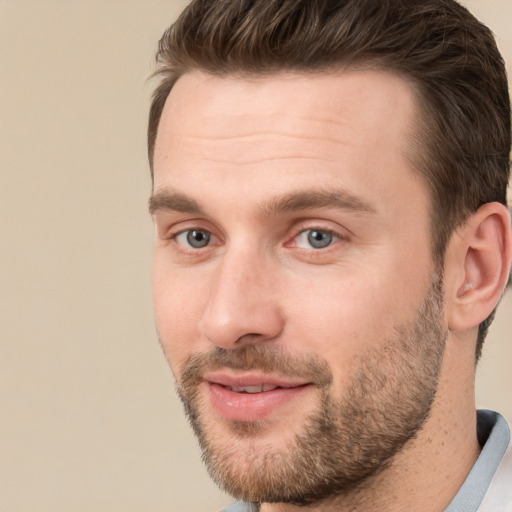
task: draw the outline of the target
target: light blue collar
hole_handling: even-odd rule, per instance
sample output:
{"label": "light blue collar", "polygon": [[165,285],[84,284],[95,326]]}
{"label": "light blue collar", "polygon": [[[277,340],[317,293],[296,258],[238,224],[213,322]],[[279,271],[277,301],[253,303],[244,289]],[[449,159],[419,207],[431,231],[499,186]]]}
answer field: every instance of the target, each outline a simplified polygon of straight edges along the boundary
{"label": "light blue collar", "polygon": [[498,413],[487,410],[479,410],[477,420],[479,442],[483,447],[481,453],[471,471],[457,494],[444,512],[476,512],[480,505],[504,456],[510,441],[510,432],[506,420]]}

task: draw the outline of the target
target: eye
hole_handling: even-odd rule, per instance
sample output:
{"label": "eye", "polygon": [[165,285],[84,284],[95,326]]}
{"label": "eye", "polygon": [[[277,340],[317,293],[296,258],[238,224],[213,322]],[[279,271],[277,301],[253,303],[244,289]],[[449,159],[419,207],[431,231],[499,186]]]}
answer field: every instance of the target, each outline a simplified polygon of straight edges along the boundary
{"label": "eye", "polygon": [[314,249],[322,249],[327,247],[337,241],[341,239],[333,233],[329,231],[317,229],[310,229],[302,231],[297,237],[296,242],[297,247],[307,249],[313,248]]}
{"label": "eye", "polygon": [[187,230],[180,233],[175,236],[176,241],[182,245],[187,245],[192,248],[196,249],[200,249],[205,247],[209,245],[211,240],[211,233],[208,231],[200,229],[190,229],[192,230]]}

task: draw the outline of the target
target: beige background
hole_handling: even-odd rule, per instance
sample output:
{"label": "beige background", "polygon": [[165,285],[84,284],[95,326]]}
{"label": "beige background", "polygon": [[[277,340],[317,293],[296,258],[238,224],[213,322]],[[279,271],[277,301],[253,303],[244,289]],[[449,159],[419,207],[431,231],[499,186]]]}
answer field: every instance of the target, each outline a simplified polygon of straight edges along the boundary
{"label": "beige background", "polygon": [[[150,188],[145,151],[146,112],[151,88],[146,81],[157,39],[185,2],[174,0],[0,0],[0,512],[183,512],[214,511],[230,501],[211,485],[200,463],[198,451],[175,398],[172,379],[156,339],[152,318],[150,281],[152,227],[145,208]],[[488,341],[479,373],[478,405],[500,409],[512,420],[511,371],[512,298],[507,297]],[[503,52],[512,64],[512,0],[476,0],[466,3],[496,31]]]}

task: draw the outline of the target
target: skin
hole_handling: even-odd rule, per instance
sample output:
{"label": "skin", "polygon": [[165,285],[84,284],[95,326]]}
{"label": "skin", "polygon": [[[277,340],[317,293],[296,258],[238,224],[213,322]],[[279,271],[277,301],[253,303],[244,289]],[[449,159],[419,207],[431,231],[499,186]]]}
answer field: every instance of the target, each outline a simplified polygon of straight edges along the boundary
{"label": "skin", "polygon": [[[392,337],[398,326],[407,325],[416,318],[435,271],[430,249],[427,190],[411,165],[408,142],[417,112],[413,88],[395,75],[374,71],[348,71],[314,76],[287,74],[253,79],[210,76],[197,71],[179,78],[164,108],[156,142],[152,210],[156,228],[154,263],[154,296],[157,326],[163,347],[178,384],[191,357],[220,348],[230,351],[253,345],[283,352],[293,358],[316,356],[326,363],[331,377],[330,392],[341,398],[353,383],[362,355],[380,351],[382,340]],[[446,301],[439,330],[448,333],[437,393],[430,416],[416,437],[405,445],[385,469],[351,492],[316,504],[310,510],[444,511],[480,453],[475,430],[474,381],[474,344],[478,316],[461,312],[460,304],[465,279],[464,266],[470,235],[465,232],[455,237],[448,250],[445,271]],[[286,450],[318,407],[319,388],[306,384],[296,396],[262,412],[247,404],[245,421],[254,427],[241,436],[232,419],[214,405],[207,381],[198,388],[202,422],[219,449],[235,446],[241,457],[232,461],[245,472],[244,454]],[[308,229],[335,234],[331,245],[317,250],[307,242]],[[193,229],[211,233],[210,244],[198,249],[189,245],[186,235]],[[260,371],[223,369],[223,378],[263,378]],[[263,504],[261,511],[295,511],[294,505]],[[344,200],[334,204],[333,196]]]}

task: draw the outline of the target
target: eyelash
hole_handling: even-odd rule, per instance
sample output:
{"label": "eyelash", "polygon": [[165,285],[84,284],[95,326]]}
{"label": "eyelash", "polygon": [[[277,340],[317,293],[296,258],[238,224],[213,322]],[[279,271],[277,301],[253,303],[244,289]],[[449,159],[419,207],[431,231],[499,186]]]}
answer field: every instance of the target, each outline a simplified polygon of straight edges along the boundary
{"label": "eyelash", "polygon": [[[341,234],[333,230],[324,228],[314,227],[308,227],[297,232],[292,239],[292,241],[298,249],[307,250],[312,250],[316,252],[329,250],[328,249],[337,242],[345,239]],[[313,247],[313,243],[309,238],[309,236],[316,232],[330,237],[326,246],[322,247]],[[298,241],[301,236],[306,237],[307,241],[310,246],[309,248],[302,248],[298,246]]]}
{"label": "eyelash", "polygon": [[189,245],[187,250],[198,250],[211,245],[209,242],[213,238],[217,238],[210,230],[202,228],[197,227],[193,227],[188,229],[183,230],[171,236],[171,239],[175,241],[178,245],[182,246],[186,245],[183,243],[181,244],[178,240],[181,235],[187,235],[187,237],[194,232],[207,234],[206,235],[208,242],[204,247],[198,247],[194,248]]}
{"label": "eyelash", "polygon": [[[313,227],[302,228],[296,231],[290,239],[290,242],[284,243],[285,247],[295,247],[301,251],[326,252],[333,245],[338,242],[347,240],[347,237],[334,230],[326,228],[317,227]],[[211,243],[211,240],[218,241],[219,239],[211,230],[199,227],[191,227],[179,231],[169,236],[169,239],[173,241],[182,251],[189,252],[197,252],[219,243]],[[313,247],[308,239],[309,248],[298,246],[299,237],[304,236],[308,233],[313,233],[317,232],[332,238],[325,247]],[[188,236],[195,231],[206,234],[208,238],[207,245],[200,247],[194,247],[190,245],[190,240],[181,242],[178,238],[184,235]]]}

